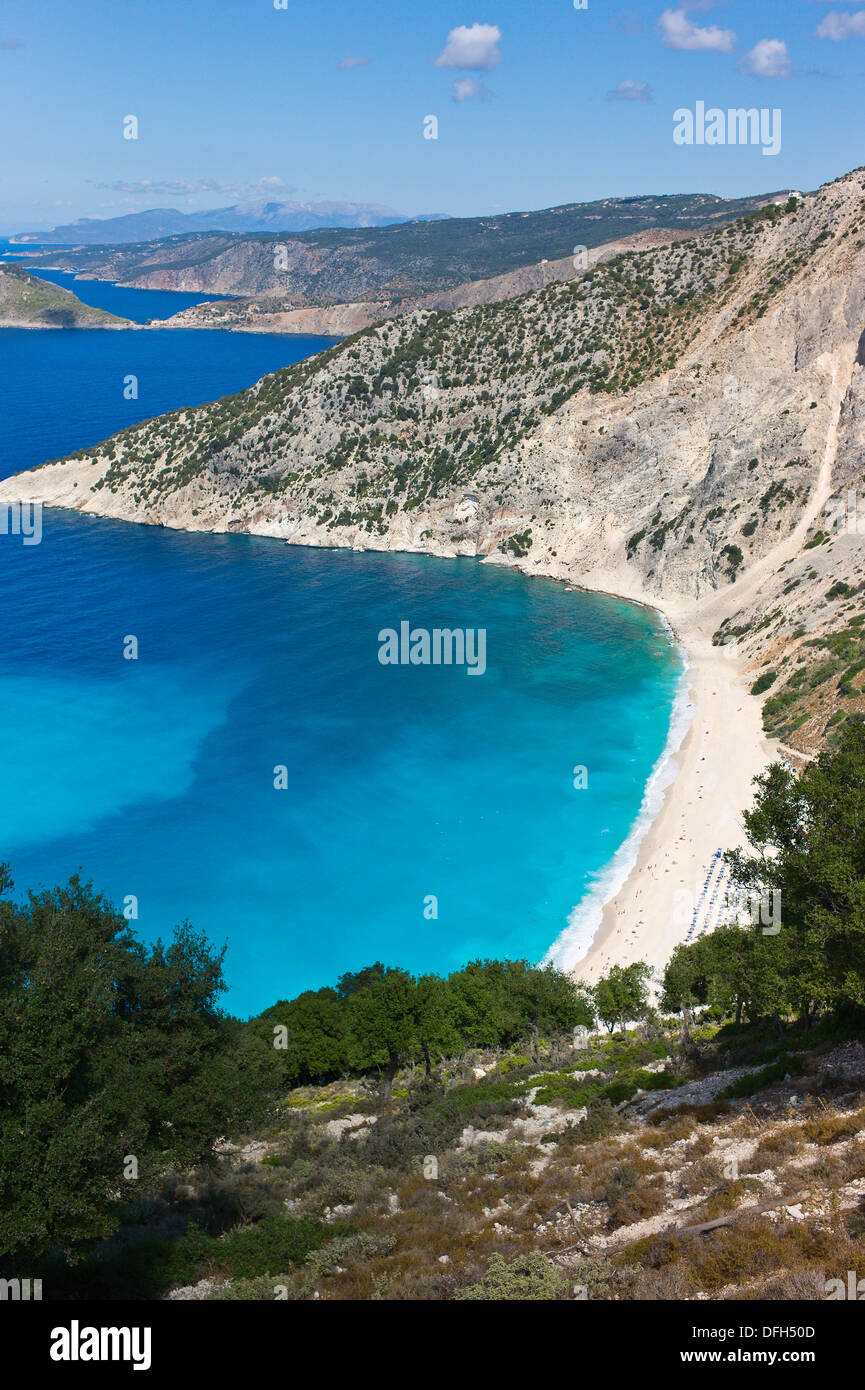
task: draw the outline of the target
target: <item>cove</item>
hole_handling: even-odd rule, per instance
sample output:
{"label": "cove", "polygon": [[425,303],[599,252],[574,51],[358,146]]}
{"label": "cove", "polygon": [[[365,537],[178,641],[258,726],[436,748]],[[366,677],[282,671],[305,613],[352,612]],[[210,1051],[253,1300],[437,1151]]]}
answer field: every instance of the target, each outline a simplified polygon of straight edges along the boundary
{"label": "cove", "polygon": [[[117,904],[136,902],[138,935],[151,942],[185,918],[226,951],[227,1008],[242,1016],[379,959],[417,971],[448,971],[483,956],[542,958],[567,927],[576,906],[603,886],[605,871],[638,819],[646,782],[664,753],[681,667],[678,651],[653,611],[472,560],[293,548],[264,538],[189,534],[46,510],[41,544],[0,536],[0,718],[6,736],[0,775],[0,860],[10,861],[18,893],[55,885],[78,871]],[[4,475],[96,442],[138,419],[234,391],[331,341],[203,331],[0,330],[0,470]],[[422,633],[484,634],[484,669],[471,680],[458,662],[382,664],[379,635],[409,620]],[[123,400],[123,377],[139,376],[139,400]],[[123,660],[128,636],[137,638],[138,660]]]}
{"label": "cove", "polygon": [[[39,248],[29,246],[25,255],[21,248],[0,239],[0,259],[13,261],[41,279],[71,291],[83,303],[106,311],[140,324],[153,320],[163,319],[199,303],[232,297],[162,290],[144,290],[130,287],[111,281],[77,278],[73,272],[50,269],[52,254],[69,248],[49,247]],[[37,248],[40,253],[34,257],[31,253]]]}
{"label": "cove", "polygon": [[[665,745],[679,670],[677,653],[652,612],[473,561],[293,548],[269,539],[180,533],[48,511],[40,547],[5,546],[0,591],[0,721],[8,732],[0,807],[0,845],[20,888],[53,885],[79,870],[119,905],[131,894],[138,902],[137,932],[151,941],[185,917],[227,950],[228,1008],[244,1015],[378,959],[417,971],[453,969],[478,956],[541,958],[627,835],[638,813],[644,786]],[[486,629],[487,671],[472,681],[458,665],[382,666],[377,635],[408,610],[425,627]],[[123,660],[123,640],[137,636],[139,660]],[[575,789],[574,766],[587,768],[587,786]]]}

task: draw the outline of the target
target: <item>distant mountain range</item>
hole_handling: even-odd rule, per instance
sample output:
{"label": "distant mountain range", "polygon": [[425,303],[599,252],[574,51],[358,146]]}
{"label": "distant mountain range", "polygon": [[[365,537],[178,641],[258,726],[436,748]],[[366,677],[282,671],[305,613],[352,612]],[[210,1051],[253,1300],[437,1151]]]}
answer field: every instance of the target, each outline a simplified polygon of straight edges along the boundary
{"label": "distant mountain range", "polygon": [[110,218],[85,218],[41,232],[21,233],[9,239],[14,244],[89,245],[113,245],[135,243],[186,233],[221,231],[244,233],[269,232],[297,232],[328,228],[369,228],[421,220],[444,220],[444,213],[413,219],[386,206],[338,201],[324,201],[312,203],[274,202],[259,200],[211,210],[184,213],[172,208],[151,209]]}

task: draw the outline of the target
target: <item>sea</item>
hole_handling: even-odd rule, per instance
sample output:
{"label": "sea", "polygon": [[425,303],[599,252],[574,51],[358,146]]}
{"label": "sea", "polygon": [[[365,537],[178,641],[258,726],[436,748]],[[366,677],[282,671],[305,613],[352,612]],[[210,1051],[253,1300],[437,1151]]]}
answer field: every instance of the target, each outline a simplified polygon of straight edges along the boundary
{"label": "sea", "polygon": [[[226,952],[224,1008],[242,1018],[378,960],[417,972],[448,972],[474,959],[507,957],[570,964],[589,943],[604,900],[620,880],[656,807],[682,727],[682,658],[670,631],[652,610],[473,560],[292,547],[273,539],[184,533],[49,509],[38,546],[0,534],[0,727],[3,731],[0,861],[10,862],[18,896],[82,876],[127,914],[141,939],[152,943],[186,920]],[[247,387],[264,374],[320,351],[333,340],[201,330],[20,330],[0,329],[0,477],[95,443],[132,422]],[[485,670],[473,675],[466,665],[382,664],[380,634],[407,621],[413,630],[456,629],[485,634]],[[79,280],[53,272],[84,300],[144,324],[200,298]],[[139,396],[126,400],[122,383],[133,373]]]}

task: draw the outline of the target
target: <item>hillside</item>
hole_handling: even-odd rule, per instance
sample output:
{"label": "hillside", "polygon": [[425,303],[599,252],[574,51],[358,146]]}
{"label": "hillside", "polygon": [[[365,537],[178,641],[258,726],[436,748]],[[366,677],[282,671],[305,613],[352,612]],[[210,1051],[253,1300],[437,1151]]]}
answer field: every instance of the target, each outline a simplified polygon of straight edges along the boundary
{"label": "hillside", "polygon": [[253,298],[239,297],[194,305],[160,322],[160,326],[179,328],[211,328],[247,331],[348,336],[381,321],[418,309],[449,310],[501,302],[557,282],[574,279],[601,262],[607,261],[627,250],[665,244],[691,237],[694,233],[666,229],[636,233],[587,250],[582,257],[567,256],[558,260],[546,260],[485,279],[476,279],[430,294],[312,307],[296,308],[291,297],[271,293]]}
{"label": "hillside", "polygon": [[431,294],[477,279],[488,279],[543,261],[572,257],[577,246],[590,248],[650,229],[694,230],[729,220],[760,207],[775,195],[727,201],[707,194],[616,199],[485,217],[412,222],[378,228],[311,231],[287,238],[278,235],[243,237],[214,232],[125,246],[52,252],[51,265],[91,277],[103,278],[140,287],[250,296],[280,294],[298,308],[380,299],[394,301]]}
{"label": "hillside", "polygon": [[655,1021],[618,1035],[546,1041],[535,1058],[515,1048],[478,1049],[443,1063],[429,1079],[414,1067],[398,1074],[392,1102],[384,1100],[372,1080],[356,1078],[286,1091],[270,1123],[223,1142],[211,1171],[170,1173],[128,1211],[119,1233],[78,1266],[44,1268],[54,1297],[250,1300],[755,1300],[824,1300],[865,1258],[862,1196],[865,1185],[865,1048],[826,1027],[780,1041],[765,1028],[738,1029],[706,1019],[684,1045],[675,1027]]}
{"label": "hillside", "polygon": [[0,323],[6,327],[51,328],[101,327],[118,328],[130,326],[128,321],[105,311],[85,305],[69,290],[55,286],[29,273],[20,267],[6,263],[0,263]]}
{"label": "hillside", "polygon": [[[801,201],[795,199],[684,242],[626,254],[579,277],[503,302],[445,312],[417,311],[361,333],[311,361],[275,374],[235,397],[133,427],[102,446],[25,476],[29,496],[128,519],[196,529],[247,530],[300,543],[417,550],[442,555],[475,555],[657,604],[680,629],[696,624],[705,642],[735,643],[733,664],[747,683],[772,687],[765,714],[770,731],[807,752],[831,734],[833,725],[862,709],[861,591],[865,578],[856,530],[828,527],[826,504],[860,482],[863,303],[863,174],[859,170]],[[14,480],[0,487],[1,498],[22,487]]]}

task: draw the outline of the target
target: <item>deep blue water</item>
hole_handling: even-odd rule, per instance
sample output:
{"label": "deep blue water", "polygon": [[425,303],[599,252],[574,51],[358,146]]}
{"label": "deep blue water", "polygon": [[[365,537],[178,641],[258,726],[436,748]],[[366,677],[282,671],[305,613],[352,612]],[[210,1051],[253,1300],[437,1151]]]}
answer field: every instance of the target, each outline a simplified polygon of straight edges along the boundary
{"label": "deep blue water", "polygon": [[216,295],[203,295],[172,291],[130,289],[124,286],[102,281],[77,278],[72,273],[40,267],[25,260],[24,267],[40,278],[70,290],[84,303],[142,324],[149,320],[164,319],[184,309],[208,300],[216,301],[225,297]]}
{"label": "deep blue water", "polygon": [[[135,422],[187,405],[198,404],[252,384],[263,375],[309,356],[335,340],[258,334],[237,334],[208,330],[0,329],[0,477],[95,443]],[[137,378],[138,399],[124,400],[124,383],[130,374]]]}
{"label": "deep blue water", "polygon": [[[79,869],[118,903],[135,894],[140,935],[151,941],[186,917],[218,944],[227,941],[228,1007],[243,1015],[378,958],[416,970],[455,968],[476,955],[543,957],[639,816],[645,784],[666,743],[680,659],[650,611],[469,561],[297,549],[264,539],[186,534],[48,511],[40,546],[0,535],[0,727],[5,731],[0,809],[0,860],[9,859],[19,890],[54,884]],[[7,332],[0,333],[1,429],[5,473],[99,439],[129,420],[119,393],[122,374],[140,369],[150,413],[245,385],[258,372],[299,355],[297,341],[205,332]],[[389,667],[378,663],[378,632],[407,618],[418,627],[485,628],[488,670],[475,678],[459,667]],[[123,639],[138,637],[139,660],[123,660]],[[572,786],[577,763],[588,767],[588,789]],[[274,789],[274,768],[288,768],[288,789]],[[438,918],[423,915],[430,895],[438,899]]]}
{"label": "deep blue water", "polygon": [[[73,273],[50,269],[53,252],[57,253],[59,248],[46,248],[36,257],[22,255],[22,249],[0,238],[0,258],[13,260],[38,277],[70,290],[84,303],[139,323],[166,318],[184,309],[207,300],[219,300],[227,296],[193,294],[173,291],[130,289],[126,286],[98,280],[77,279]],[[37,265],[37,261],[44,261],[44,266]]]}

